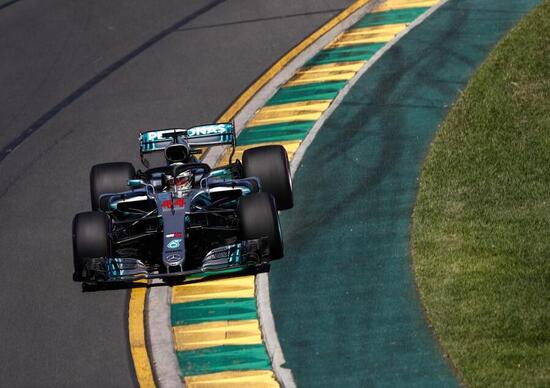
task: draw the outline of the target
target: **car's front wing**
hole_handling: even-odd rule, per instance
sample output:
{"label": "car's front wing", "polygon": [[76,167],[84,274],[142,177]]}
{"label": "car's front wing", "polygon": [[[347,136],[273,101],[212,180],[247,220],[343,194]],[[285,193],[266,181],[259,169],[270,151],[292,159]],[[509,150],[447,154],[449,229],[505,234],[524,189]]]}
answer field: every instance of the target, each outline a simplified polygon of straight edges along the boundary
{"label": "car's front wing", "polygon": [[178,266],[166,268],[166,271],[161,271],[145,264],[142,260],[131,258],[110,257],[106,258],[93,258],[88,261],[84,272],[83,281],[87,283],[120,282],[129,282],[141,279],[147,279],[179,277],[195,274],[217,272],[237,268],[256,267],[269,262],[269,250],[266,237],[260,239],[248,240],[237,243],[216,248],[207,253],[199,267],[191,269],[184,269]]}

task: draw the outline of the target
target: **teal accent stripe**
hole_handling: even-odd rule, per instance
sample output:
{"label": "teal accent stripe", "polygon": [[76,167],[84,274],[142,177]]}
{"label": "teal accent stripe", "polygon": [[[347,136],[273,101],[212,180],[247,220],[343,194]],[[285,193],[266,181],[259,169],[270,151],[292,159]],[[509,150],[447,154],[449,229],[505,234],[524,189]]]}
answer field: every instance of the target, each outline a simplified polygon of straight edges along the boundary
{"label": "teal accent stripe", "polygon": [[256,302],[255,298],[230,298],[226,299],[211,299],[192,302],[173,304],[171,306],[171,316],[172,326],[227,320],[246,320],[257,319]]}
{"label": "teal accent stripe", "polygon": [[417,8],[413,8],[396,10],[368,14],[351,28],[359,28],[383,25],[391,24],[406,23],[412,22],[419,16],[429,9],[429,7],[421,7]]}
{"label": "teal accent stripe", "polygon": [[264,105],[268,106],[303,101],[319,100],[334,99],[340,90],[346,85],[347,81],[339,81],[335,82],[329,82],[313,83],[282,88]]}
{"label": "teal accent stripe", "polygon": [[311,66],[323,64],[342,62],[367,60],[371,58],[377,51],[385,45],[385,43],[372,43],[374,44],[355,45],[331,49],[322,50],[309,61],[307,62],[305,66]]}
{"label": "teal accent stripe", "polygon": [[184,376],[188,376],[238,370],[271,370],[271,364],[267,353],[263,344],[256,345],[224,346],[186,351],[180,351],[176,352],[181,371]]}
{"label": "teal accent stripe", "polygon": [[225,270],[208,272],[205,273],[193,274],[186,277],[186,280],[199,279],[214,279],[220,277],[227,277],[227,275],[238,274],[236,273],[242,272],[246,272],[246,268],[232,268],[234,269],[229,269]]}
{"label": "teal accent stripe", "polygon": [[297,140],[302,140],[307,134],[316,121],[302,121],[300,122],[291,122],[245,128],[240,135],[237,140],[238,145],[245,145],[268,142],[275,142]]}

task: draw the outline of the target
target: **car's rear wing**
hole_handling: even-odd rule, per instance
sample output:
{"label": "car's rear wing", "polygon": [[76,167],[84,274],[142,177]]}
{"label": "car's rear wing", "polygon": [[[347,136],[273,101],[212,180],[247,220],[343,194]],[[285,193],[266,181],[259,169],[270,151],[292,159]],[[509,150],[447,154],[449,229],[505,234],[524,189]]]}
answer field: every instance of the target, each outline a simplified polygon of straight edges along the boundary
{"label": "car's rear wing", "polygon": [[142,132],[139,137],[140,151],[140,155],[163,150],[170,145],[176,143],[179,137],[184,138],[191,147],[205,147],[217,145],[235,145],[236,136],[235,133],[235,128],[233,123],[223,123],[217,124],[202,125],[186,129],[175,128],[165,129],[155,129]]}

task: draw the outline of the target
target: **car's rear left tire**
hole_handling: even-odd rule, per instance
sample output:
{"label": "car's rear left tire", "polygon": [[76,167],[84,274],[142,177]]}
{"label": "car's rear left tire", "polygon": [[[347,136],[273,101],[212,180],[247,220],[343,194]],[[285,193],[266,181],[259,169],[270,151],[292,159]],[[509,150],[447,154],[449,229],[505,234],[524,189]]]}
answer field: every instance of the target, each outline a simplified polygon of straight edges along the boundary
{"label": "car's rear left tire", "polygon": [[108,193],[116,193],[129,190],[128,184],[128,180],[134,178],[136,174],[134,166],[130,163],[126,162],[116,162],[112,163],[106,163],[95,165],[92,168],[90,174],[90,186],[92,210],[106,210],[106,206],[105,201],[100,201],[100,195]]}
{"label": "car's rear left tire", "polygon": [[101,212],[94,211],[79,213],[74,217],[72,226],[73,248],[73,260],[74,270],[73,279],[76,281],[81,281],[85,279],[85,270],[87,261],[93,258],[109,257],[111,253],[111,241],[110,237],[111,227],[111,222],[108,216]]}
{"label": "car's rear left tire", "polygon": [[260,179],[261,191],[267,192],[272,194],[276,201],[276,206],[277,210],[285,210],[293,207],[293,201],[292,184],[288,156],[285,148],[279,145],[267,145],[248,149],[244,151],[242,163],[243,165],[243,172],[245,177],[257,177]]}
{"label": "car's rear left tire", "polygon": [[249,240],[267,237],[271,260],[282,258],[284,254],[284,250],[278,213],[274,203],[274,200],[271,194],[264,192],[259,192],[248,195],[241,198],[238,205],[238,215],[240,220],[241,240]]}

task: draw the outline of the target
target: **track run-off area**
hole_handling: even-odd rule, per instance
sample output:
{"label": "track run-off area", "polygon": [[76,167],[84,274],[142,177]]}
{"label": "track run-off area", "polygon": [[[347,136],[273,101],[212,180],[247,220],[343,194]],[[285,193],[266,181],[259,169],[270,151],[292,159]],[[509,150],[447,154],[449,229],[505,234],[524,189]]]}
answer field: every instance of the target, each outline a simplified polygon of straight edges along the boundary
{"label": "track run-off area", "polygon": [[[349,1],[242,3],[227,1],[151,4],[95,2],[79,8],[66,0],[50,5],[22,0],[0,8],[1,47],[9,59],[0,65],[3,85],[0,143],[2,147],[0,195],[5,228],[0,238],[6,270],[2,275],[1,362],[5,386],[136,386],[135,367],[148,369],[146,353],[134,358],[128,342],[128,303],[131,293],[145,299],[145,286],[84,293],[72,282],[70,222],[75,212],[88,210],[88,170],[95,163],[123,160],[137,162],[137,133],[140,128],[184,126],[213,121],[264,69],[353,2]],[[501,36],[538,2],[449,0],[398,41],[393,39],[439,1],[376,1],[380,18],[368,16],[316,55],[282,86],[244,127],[239,138],[239,151],[254,144],[282,143],[293,158],[303,140],[309,145],[294,176],[296,208],[281,215],[286,257],[272,265],[269,278],[271,306],[281,348],[294,381],[301,386],[456,386],[460,380],[445,360],[427,324],[416,292],[409,254],[409,228],[421,164],[440,121],[473,72]],[[173,288],[171,314],[177,358],[187,385],[224,382],[238,370],[236,386],[277,385],[258,320],[255,276],[230,276],[212,281],[195,282]],[[144,323],[140,301],[130,318]],[[146,352],[145,325],[137,347]],[[373,58],[378,59],[362,77],[358,72]],[[147,379],[152,379],[153,370],[144,370]]]}

